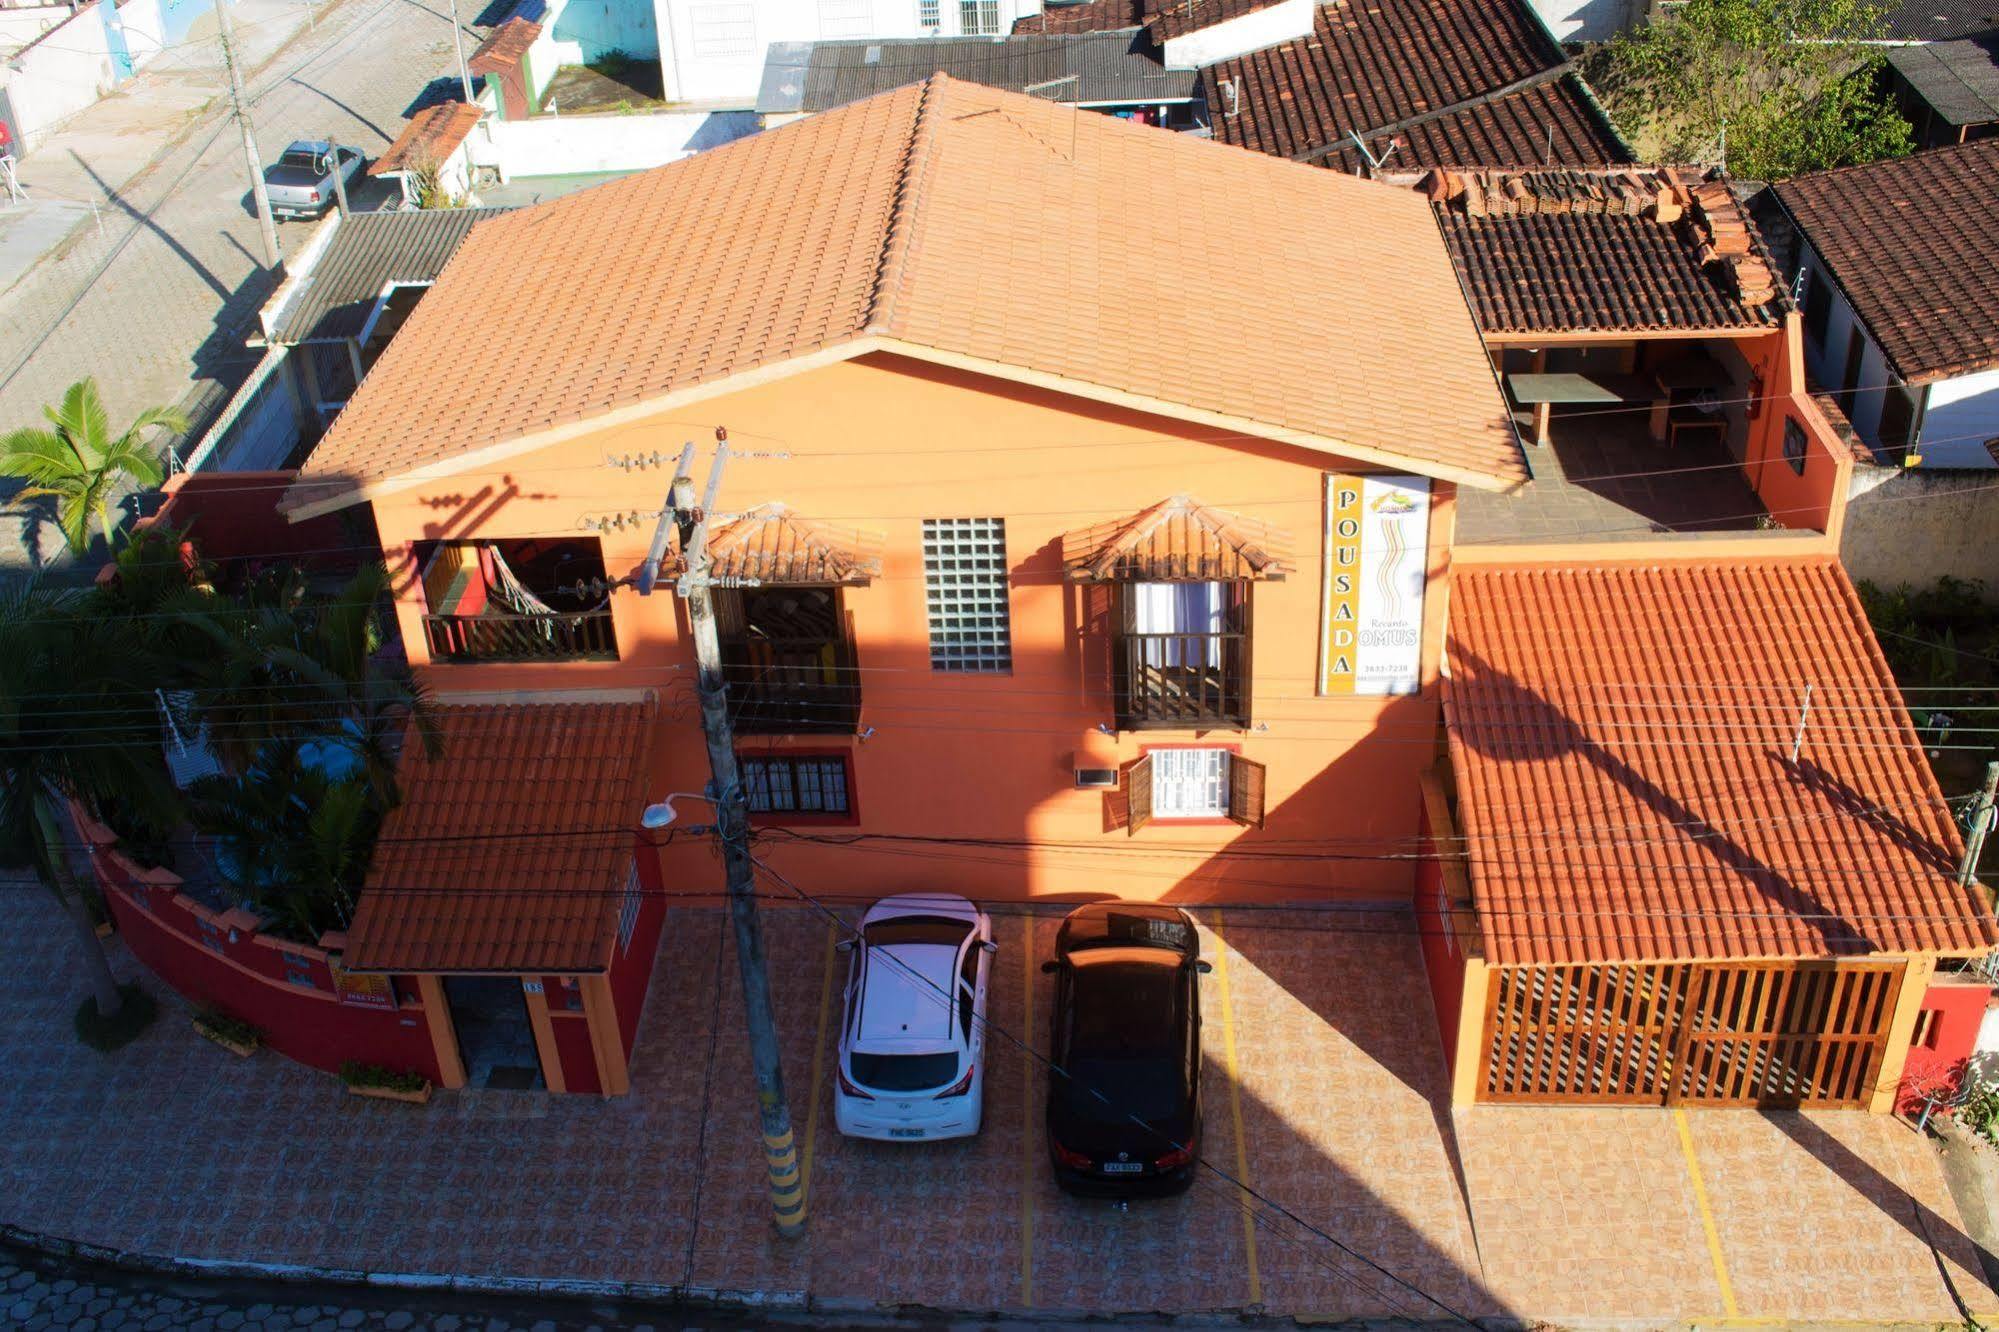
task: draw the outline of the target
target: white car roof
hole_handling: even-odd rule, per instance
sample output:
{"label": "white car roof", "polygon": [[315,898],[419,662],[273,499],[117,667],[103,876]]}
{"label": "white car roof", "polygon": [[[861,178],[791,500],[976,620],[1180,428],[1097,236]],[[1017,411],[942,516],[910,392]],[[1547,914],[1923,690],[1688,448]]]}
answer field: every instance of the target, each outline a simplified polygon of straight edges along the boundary
{"label": "white car roof", "polygon": [[857,1047],[903,1050],[956,1048],[960,1043],[954,1026],[959,949],[943,945],[918,943],[867,949],[860,1016],[855,1034]]}

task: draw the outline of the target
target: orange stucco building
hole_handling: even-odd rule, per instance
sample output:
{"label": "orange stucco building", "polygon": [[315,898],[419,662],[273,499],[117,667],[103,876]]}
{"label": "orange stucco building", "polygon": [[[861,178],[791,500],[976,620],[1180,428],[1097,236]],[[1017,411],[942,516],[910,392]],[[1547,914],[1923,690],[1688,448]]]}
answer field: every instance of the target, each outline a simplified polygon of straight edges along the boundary
{"label": "orange stucco building", "polygon": [[[618,1092],[631,1046],[660,901],[717,897],[721,871],[707,838],[639,836],[642,805],[708,781],[674,546],[652,596],[638,587],[678,455],[693,443],[704,475],[719,427],[732,453],[709,512],[730,696],[761,860],[817,899],[847,904],[920,887],[990,900],[1419,903],[1448,1052],[1477,1066],[1491,1017],[1475,893],[1445,741],[1454,583],[1464,568],[1725,565],[1780,572],[1832,561],[1850,461],[1802,388],[1796,316],[1781,303],[1745,323],[1547,331],[1482,328],[1425,192],[1321,171],[939,78],[477,228],[310,459],[284,503],[295,521],[367,505],[394,571],[403,643],[478,758],[433,760],[456,800],[415,800],[391,817],[390,836],[451,835],[450,888],[378,864],[345,945],[355,971],[523,977],[546,1084]],[[1628,379],[1669,376],[1705,344],[1727,482],[1756,513],[1718,526],[1637,511],[1603,535],[1514,519],[1541,494],[1586,507],[1612,492],[1522,446],[1500,383],[1511,348],[1572,347],[1594,339]],[[1911,949],[1968,952],[1989,928],[1982,918]],[[523,776],[507,755],[534,766],[527,800],[480,796]],[[1661,387],[1652,473],[1678,419]],[[607,799],[586,765],[641,774]],[[1880,661],[1850,606],[1834,631]],[[1735,222],[1715,204],[1693,216],[1711,240]],[[563,838],[587,838],[602,864],[564,861]],[[571,989],[569,1057],[553,1029]],[[1624,960],[1601,950],[1562,957],[1595,966]]]}

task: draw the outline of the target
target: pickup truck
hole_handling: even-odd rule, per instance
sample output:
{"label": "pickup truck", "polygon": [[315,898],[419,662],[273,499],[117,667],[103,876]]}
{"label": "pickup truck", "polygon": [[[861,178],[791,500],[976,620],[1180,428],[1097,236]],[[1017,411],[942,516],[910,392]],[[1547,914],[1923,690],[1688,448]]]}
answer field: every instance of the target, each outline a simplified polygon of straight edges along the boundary
{"label": "pickup truck", "polygon": [[288,146],[277,162],[264,169],[264,179],[273,214],[278,217],[313,219],[323,216],[336,202],[334,177],[336,169],[350,191],[355,188],[367,161],[360,149],[319,141],[298,141]]}

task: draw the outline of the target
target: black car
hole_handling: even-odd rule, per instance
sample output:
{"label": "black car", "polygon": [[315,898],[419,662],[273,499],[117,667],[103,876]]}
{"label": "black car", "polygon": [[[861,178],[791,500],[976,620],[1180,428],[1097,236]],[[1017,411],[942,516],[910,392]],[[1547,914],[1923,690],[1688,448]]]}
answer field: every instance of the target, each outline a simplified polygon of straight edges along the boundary
{"label": "black car", "polygon": [[1058,934],[1055,959],[1042,967],[1057,976],[1045,1135],[1056,1180],[1071,1194],[1116,1198],[1169,1196],[1187,1190],[1195,1176],[1201,1139],[1199,974],[1210,969],[1201,959],[1193,918],[1175,906],[1107,903],[1086,906],[1068,915]]}

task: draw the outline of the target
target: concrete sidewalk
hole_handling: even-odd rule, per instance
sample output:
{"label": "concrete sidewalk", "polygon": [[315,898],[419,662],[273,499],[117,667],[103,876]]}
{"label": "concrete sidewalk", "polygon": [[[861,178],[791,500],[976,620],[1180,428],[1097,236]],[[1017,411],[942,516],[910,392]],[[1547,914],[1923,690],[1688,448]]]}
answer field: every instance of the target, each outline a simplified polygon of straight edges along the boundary
{"label": "concrete sidewalk", "polygon": [[[123,216],[119,203],[143,174],[157,166],[212,110],[218,115],[227,106],[227,84],[215,16],[197,18],[186,37],[111,94],[75,116],[18,164],[17,175],[29,197],[26,205],[0,206],[0,293],[4,293],[46,257],[59,257],[73,242],[114,229]],[[236,0],[232,23],[246,86],[301,33],[340,19],[352,0]]]}

